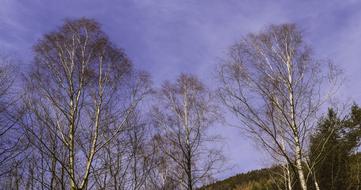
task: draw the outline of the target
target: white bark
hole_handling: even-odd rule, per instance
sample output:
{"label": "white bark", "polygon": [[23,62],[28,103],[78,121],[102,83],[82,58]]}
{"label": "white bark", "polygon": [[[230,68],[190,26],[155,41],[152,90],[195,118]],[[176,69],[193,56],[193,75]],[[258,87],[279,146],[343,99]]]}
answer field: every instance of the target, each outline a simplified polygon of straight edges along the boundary
{"label": "white bark", "polygon": [[314,60],[307,46],[303,44],[301,34],[294,25],[290,24],[271,26],[264,32],[249,35],[233,46],[230,51],[229,58],[219,69],[220,83],[219,94],[222,101],[240,120],[242,129],[245,129],[258,140],[275,159],[282,157],[281,162],[285,160],[289,164],[296,175],[302,190],[307,190],[307,181],[304,168],[307,150],[304,143],[308,141],[310,131],[317,122],[317,114],[321,106],[334,90],[337,81],[332,78],[331,89],[323,96],[320,89],[323,84],[323,79],[328,78],[330,73],[336,78],[337,72],[332,71],[327,73],[322,71],[333,68],[326,66],[322,67],[322,63]]}

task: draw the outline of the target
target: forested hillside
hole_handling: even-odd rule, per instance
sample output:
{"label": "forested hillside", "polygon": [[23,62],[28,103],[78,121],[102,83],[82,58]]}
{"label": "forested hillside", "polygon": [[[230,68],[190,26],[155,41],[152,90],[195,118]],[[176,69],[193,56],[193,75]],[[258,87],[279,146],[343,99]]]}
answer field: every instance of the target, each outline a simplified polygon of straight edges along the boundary
{"label": "forested hillside", "polygon": [[[248,172],[239,174],[200,188],[200,190],[280,190],[281,176],[281,167],[272,167]],[[355,190],[360,188],[361,172],[361,153],[356,154],[358,155],[353,155],[350,157],[351,163],[348,168],[347,172],[349,177],[345,181],[346,184],[345,189],[348,190]],[[324,184],[319,184],[326,186],[330,184],[332,179],[326,179],[330,181],[325,181]],[[310,189],[314,189],[311,183],[309,186]],[[294,189],[299,189],[298,187],[294,187]],[[329,171],[326,169],[325,173]],[[333,189],[338,189],[336,188],[330,188]]]}
{"label": "forested hillside", "polygon": [[215,183],[201,188],[201,190],[250,190],[277,189],[277,185],[275,183],[273,177],[272,179],[272,174],[277,173],[279,169],[279,168],[275,167],[274,168],[270,168],[251,171],[246,173],[239,174],[234,176]]}

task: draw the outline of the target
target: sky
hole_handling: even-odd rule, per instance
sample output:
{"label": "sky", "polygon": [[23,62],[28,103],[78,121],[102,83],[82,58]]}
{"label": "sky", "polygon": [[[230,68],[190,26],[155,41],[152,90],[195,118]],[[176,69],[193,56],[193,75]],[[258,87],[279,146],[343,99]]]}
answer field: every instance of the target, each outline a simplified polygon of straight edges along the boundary
{"label": "sky", "polygon": [[[0,51],[15,56],[21,63],[20,68],[25,69],[31,66],[32,56],[32,47],[43,34],[53,31],[60,26],[66,18],[74,19],[84,17],[95,19],[100,23],[104,31],[117,46],[122,48],[133,62],[136,68],[148,71],[152,75],[155,86],[159,86],[164,80],[174,80],[181,72],[195,74],[211,88],[214,88],[215,67],[226,55],[229,47],[246,34],[259,31],[271,24],[296,23],[303,32],[305,40],[313,49],[316,57],[322,59],[329,59],[342,68],[346,79],[338,94],[343,100],[360,102],[361,96],[360,80],[361,64],[361,1],[355,0],[244,0],[60,0],[0,0]],[[268,166],[269,162],[259,148],[236,128],[221,126],[216,131],[225,138],[224,154],[227,158],[227,171],[219,177],[223,178],[234,174]]]}

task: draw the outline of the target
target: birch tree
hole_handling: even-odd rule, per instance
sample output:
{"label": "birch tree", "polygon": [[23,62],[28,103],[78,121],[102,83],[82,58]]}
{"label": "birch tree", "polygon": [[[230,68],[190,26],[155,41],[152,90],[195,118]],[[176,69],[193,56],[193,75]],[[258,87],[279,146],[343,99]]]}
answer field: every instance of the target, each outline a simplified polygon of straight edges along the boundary
{"label": "birch tree", "polygon": [[[28,111],[23,125],[34,146],[41,153],[53,160],[51,166],[56,169],[53,174],[56,178],[61,179],[60,173],[64,172],[68,182],[66,188],[74,190],[91,188],[89,180],[95,180],[91,170],[98,167],[98,153],[118,136],[123,129],[127,120],[138,104],[149,91],[149,76],[142,74],[138,74],[132,69],[132,64],[123,51],[110,42],[108,38],[102,31],[98,23],[89,19],[80,19],[78,20],[68,20],[59,28],[55,31],[47,34],[34,46],[35,58],[32,68],[26,78],[26,96],[24,100],[25,107]],[[47,185],[52,189],[57,185],[48,181]],[[46,172],[50,170],[44,168]],[[45,176],[49,176],[48,172]]]}
{"label": "birch tree", "polygon": [[321,107],[333,93],[337,82],[336,77],[339,73],[331,66],[313,58],[312,51],[304,42],[301,33],[294,24],[284,24],[282,25],[272,25],[262,32],[257,34],[250,34],[231,47],[228,58],[219,68],[219,75],[220,81],[219,94],[223,103],[240,121],[239,126],[243,127],[263,145],[273,156],[282,158],[289,164],[296,175],[300,186],[302,190],[307,190],[306,171],[303,164],[307,155],[306,145],[311,129],[315,126],[317,114]]}
{"label": "birch tree", "polygon": [[215,140],[207,136],[207,129],[211,127],[217,117],[217,110],[212,101],[212,96],[202,83],[194,76],[183,74],[181,74],[175,83],[165,82],[162,87],[159,93],[159,102],[153,112],[153,116],[156,126],[159,130],[159,134],[156,138],[159,148],[165,156],[172,164],[168,163],[173,168],[168,171],[167,177],[181,186],[177,188],[190,190],[195,189],[205,178],[209,177],[215,171],[217,162],[222,161],[219,152],[206,147],[206,143]]}
{"label": "birch tree", "polygon": [[140,115],[141,111],[137,109],[137,113],[133,113],[131,117],[126,121],[126,126],[119,136],[108,146],[101,151],[100,163],[102,167],[94,169],[96,189],[132,190],[137,190],[150,189],[149,185],[147,184],[150,173],[155,166],[154,155],[152,149],[153,148],[151,143],[149,143],[151,133],[146,123],[142,121]]}

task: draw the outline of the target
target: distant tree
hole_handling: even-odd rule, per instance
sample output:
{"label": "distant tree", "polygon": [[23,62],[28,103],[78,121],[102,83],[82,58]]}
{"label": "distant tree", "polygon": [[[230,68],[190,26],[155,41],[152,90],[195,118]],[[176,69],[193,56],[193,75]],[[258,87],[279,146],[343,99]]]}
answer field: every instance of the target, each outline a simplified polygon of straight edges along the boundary
{"label": "distant tree", "polygon": [[127,121],[123,130],[118,137],[101,151],[100,150],[101,160],[97,163],[102,166],[94,168],[93,173],[94,171],[95,185],[96,189],[132,190],[151,189],[149,183],[151,173],[154,169],[156,163],[152,143],[150,143],[152,133],[147,124],[141,118],[141,111],[137,109],[137,112],[133,112]]}
{"label": "distant tree", "polygon": [[[296,175],[300,186],[302,190],[307,190],[307,185],[305,171],[303,164],[307,155],[307,148],[305,144],[308,140],[309,135],[316,122],[316,116],[320,108],[331,93],[327,93],[323,96],[320,90],[326,79],[330,79],[328,86],[335,87],[335,79],[338,73],[331,67],[324,66],[321,71],[321,63],[313,58],[310,48],[305,44],[301,33],[294,24],[271,25],[264,32],[249,35],[231,47],[229,55],[224,64],[220,64],[219,71],[220,81],[219,94],[225,106],[238,117],[241,122],[240,126],[245,126],[249,133],[259,141],[274,158],[289,165]],[[322,92],[334,92],[328,91],[324,88]]]}
{"label": "distant tree", "polygon": [[317,128],[317,132],[311,137],[310,150],[310,158],[313,163],[315,163],[315,167],[313,171],[319,183],[320,189],[328,189],[332,190],[343,189],[350,189],[349,180],[350,175],[349,174],[351,164],[351,156],[353,155],[359,144],[361,133],[360,125],[361,123],[361,109],[355,105],[351,109],[351,113],[345,118],[341,120],[331,108],[328,112],[327,116],[320,121]]}
{"label": "distant tree", "polygon": [[39,188],[53,189],[57,187],[74,190],[86,189],[91,188],[94,181],[93,171],[100,167],[98,163],[102,156],[98,153],[109,145],[124,129],[127,121],[139,103],[149,91],[149,77],[145,74],[140,75],[135,72],[130,61],[122,50],[114,46],[102,31],[98,23],[93,20],[83,18],[78,20],[68,20],[56,31],[46,34],[34,47],[35,59],[30,72],[26,75],[24,105],[28,112],[23,121],[23,125],[34,148],[34,159],[38,161],[34,167],[38,172],[36,181]]}
{"label": "distant tree", "polygon": [[153,145],[153,154],[155,167],[152,169],[149,177],[147,181],[147,188],[150,190],[175,190],[179,189],[179,185],[180,186],[178,181],[174,179],[173,173],[176,169],[176,165],[174,163],[171,158],[169,158],[167,154],[163,154],[164,148],[163,146],[159,146],[160,142],[159,135],[155,135],[152,140],[151,144]]}
{"label": "distant tree", "polygon": [[207,143],[216,141],[212,137],[207,134],[207,129],[212,126],[215,121],[218,117],[218,113],[211,94],[207,89],[195,76],[184,74],[180,75],[175,83],[165,82],[162,87],[159,93],[159,100],[155,106],[153,113],[154,122],[160,133],[155,138],[169,168],[167,171],[170,179],[180,185],[182,189],[192,190],[213,174],[222,158],[218,150],[207,148]]}

